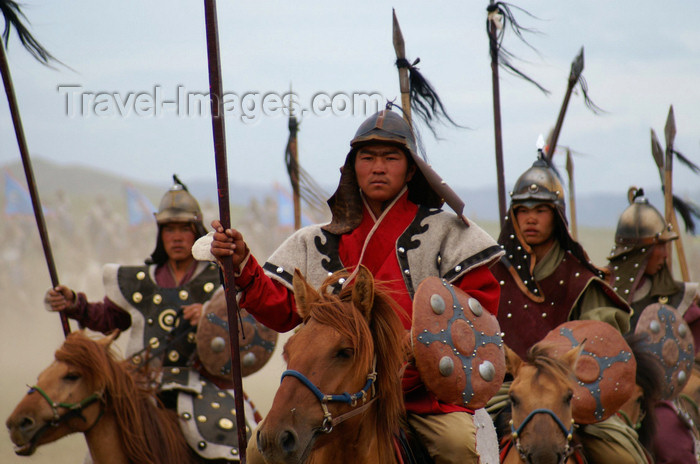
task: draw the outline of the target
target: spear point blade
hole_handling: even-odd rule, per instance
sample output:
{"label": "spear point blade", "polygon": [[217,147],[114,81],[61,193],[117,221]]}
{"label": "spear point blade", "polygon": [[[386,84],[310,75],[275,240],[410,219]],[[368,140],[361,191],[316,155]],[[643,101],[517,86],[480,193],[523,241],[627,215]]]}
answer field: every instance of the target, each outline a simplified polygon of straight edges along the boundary
{"label": "spear point blade", "polygon": [[667,149],[672,149],[676,133],[675,118],[673,108],[671,104],[669,111],[664,131],[665,138]]}
{"label": "spear point blade", "polygon": [[657,136],[654,130],[651,128],[651,144],[652,154],[660,174],[662,183],[663,184],[664,177],[663,172],[665,167],[664,158],[664,153]]}
{"label": "spear point blade", "polygon": [[573,82],[577,82],[584,68],[584,49],[582,45],[579,53],[576,57],[572,63],[571,67],[570,80]]}
{"label": "spear point blade", "polygon": [[394,9],[392,9],[393,23],[393,43],[397,59],[405,59],[405,44],[404,40],[397,17]]}

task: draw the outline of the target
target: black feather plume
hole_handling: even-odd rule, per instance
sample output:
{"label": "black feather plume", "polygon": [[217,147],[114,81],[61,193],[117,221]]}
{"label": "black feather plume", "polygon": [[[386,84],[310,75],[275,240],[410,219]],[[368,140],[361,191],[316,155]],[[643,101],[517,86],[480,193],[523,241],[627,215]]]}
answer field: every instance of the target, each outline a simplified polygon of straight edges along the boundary
{"label": "black feather plume", "polygon": [[516,36],[531,49],[539,54],[539,53],[525,38],[523,32],[536,33],[539,31],[521,26],[517,21],[511,9],[512,8],[519,10],[531,17],[536,18],[536,17],[520,7],[503,2],[496,2],[487,6],[487,11],[491,13],[496,11],[503,16],[503,25],[494,39],[489,32],[489,19],[486,23],[487,35],[489,38],[491,58],[496,59],[499,66],[507,72],[521,78],[535,86],[545,94],[549,94],[549,91],[536,81],[517,68],[512,63],[512,59],[519,59],[506,49],[502,44],[506,29],[511,29]]}
{"label": "black feather plume", "polygon": [[185,184],[181,182],[181,181],[176,174],[173,174],[173,180],[176,185],[180,185],[184,191],[188,191],[188,190]]}
{"label": "black feather plume", "polygon": [[430,82],[425,78],[416,66],[420,61],[419,57],[412,63],[405,59],[397,59],[396,64],[397,68],[407,68],[409,72],[410,98],[412,110],[417,113],[434,135],[438,137],[433,123],[448,121],[452,126],[463,128],[449,116],[437,92]]}
{"label": "black feather plume", "polygon": [[580,75],[578,81],[580,85],[583,96],[585,106],[591,110],[595,114],[607,113],[606,111],[597,106],[589,97],[587,83],[583,75]]}
{"label": "black feather plume", "polygon": [[674,208],[682,218],[685,225],[686,232],[695,235],[695,219],[700,218],[700,208],[696,205],[690,202],[683,200],[675,195],[673,195],[673,206]]}
{"label": "black feather plume", "polygon": [[5,21],[5,27],[2,36],[6,48],[8,44],[11,30],[13,27],[17,32],[19,40],[28,52],[36,59],[47,66],[52,61],[58,62],[54,56],[44,48],[32,34],[22,21],[27,19],[17,2],[13,0],[0,0],[0,9]]}
{"label": "black feather plume", "polygon": [[700,174],[700,167],[691,161],[681,153],[675,150],[673,150],[673,152],[676,156],[679,161],[694,172],[696,174]]}

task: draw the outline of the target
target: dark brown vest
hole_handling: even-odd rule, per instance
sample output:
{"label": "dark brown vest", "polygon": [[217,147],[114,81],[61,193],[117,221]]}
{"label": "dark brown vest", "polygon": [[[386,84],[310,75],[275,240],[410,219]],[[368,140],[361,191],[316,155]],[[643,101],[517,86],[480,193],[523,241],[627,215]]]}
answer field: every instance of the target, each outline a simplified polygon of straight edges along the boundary
{"label": "dark brown vest", "polygon": [[543,338],[550,330],[567,321],[578,318],[572,314],[573,307],[590,282],[598,279],[590,270],[579,262],[568,250],[561,262],[552,275],[538,282],[544,301],[535,302],[520,290],[502,259],[490,269],[501,285],[500,305],[497,317],[502,331],[505,344],[525,360],[529,348]]}

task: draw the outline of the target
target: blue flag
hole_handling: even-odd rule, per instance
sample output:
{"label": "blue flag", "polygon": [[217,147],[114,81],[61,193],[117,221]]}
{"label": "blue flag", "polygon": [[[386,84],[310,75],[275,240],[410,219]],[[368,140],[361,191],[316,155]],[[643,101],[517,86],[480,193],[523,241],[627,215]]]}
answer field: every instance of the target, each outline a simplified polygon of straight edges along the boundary
{"label": "blue flag", "polygon": [[11,176],[9,172],[5,172],[5,213],[7,216],[16,215],[34,215],[33,207],[31,197],[28,191],[21,183]]}
{"label": "blue flag", "polygon": [[127,184],[125,187],[127,199],[127,205],[128,225],[133,226],[145,223],[150,223],[153,219],[153,213],[155,212],[155,208],[151,201],[131,185]]}
{"label": "blue flag", "polygon": [[[293,197],[291,193],[280,185],[275,182],[274,187],[276,193],[278,226],[288,226],[293,228],[295,225]],[[302,207],[301,220],[301,225],[302,227],[314,224],[304,212]]]}
{"label": "blue flag", "polygon": [[277,207],[277,215],[278,225],[283,226],[288,226],[293,228],[295,224],[293,199],[290,193],[279,185],[275,184]]}

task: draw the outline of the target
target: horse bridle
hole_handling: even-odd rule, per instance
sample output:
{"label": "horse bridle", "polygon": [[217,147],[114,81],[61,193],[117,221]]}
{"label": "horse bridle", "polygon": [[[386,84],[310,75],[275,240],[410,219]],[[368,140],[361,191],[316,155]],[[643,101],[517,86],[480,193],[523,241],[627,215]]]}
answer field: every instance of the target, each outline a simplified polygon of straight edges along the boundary
{"label": "horse bridle", "polygon": [[573,453],[573,449],[570,445],[571,440],[573,439],[574,425],[574,419],[571,420],[571,425],[568,429],[561,420],[552,410],[544,408],[538,408],[530,412],[518,427],[516,430],[512,418],[510,421],[510,425],[512,434],[512,438],[515,442],[515,446],[521,458],[525,462],[527,462],[526,456],[521,446],[519,438],[525,426],[538,414],[546,414],[552,417],[564,434],[566,438],[566,444],[564,448],[562,457],[560,464],[565,462],[568,457]]}
{"label": "horse bridle", "polygon": [[[82,413],[84,408],[97,401],[103,401],[104,395],[104,390],[98,391],[88,396],[81,401],[76,403],[54,402],[44,390],[37,385],[29,386],[28,395],[35,391],[39,393],[47,402],[52,409],[53,419],[50,423],[51,427],[56,427],[61,423],[73,417],[80,417],[83,421],[87,421]],[[101,418],[104,413],[104,408],[101,408],[98,416],[90,428],[94,427]],[[64,408],[68,410],[62,415],[59,414],[58,408]]]}
{"label": "horse bridle", "polygon": [[[285,370],[282,374],[281,381],[288,376],[296,378],[312,392],[320,402],[323,412],[323,419],[321,430],[325,433],[330,433],[336,425],[366,410],[376,399],[374,385],[377,376],[376,367],[376,355],[373,362],[372,370],[367,376],[367,380],[363,389],[353,394],[345,392],[342,394],[325,394],[304,375],[300,372],[295,370]],[[353,409],[349,412],[335,418],[333,418],[328,408],[328,402],[338,402],[350,405]],[[368,402],[368,393],[371,389],[371,394]],[[360,401],[361,405],[357,406]]]}

